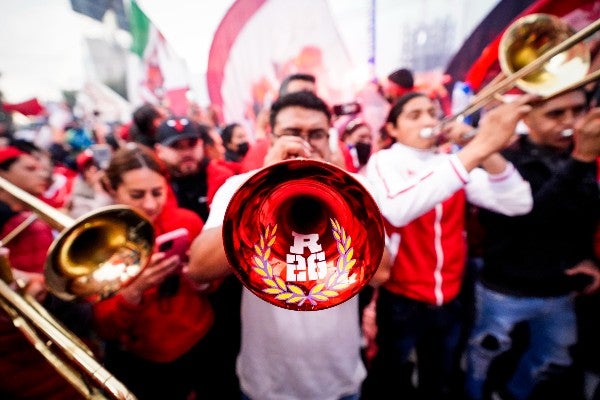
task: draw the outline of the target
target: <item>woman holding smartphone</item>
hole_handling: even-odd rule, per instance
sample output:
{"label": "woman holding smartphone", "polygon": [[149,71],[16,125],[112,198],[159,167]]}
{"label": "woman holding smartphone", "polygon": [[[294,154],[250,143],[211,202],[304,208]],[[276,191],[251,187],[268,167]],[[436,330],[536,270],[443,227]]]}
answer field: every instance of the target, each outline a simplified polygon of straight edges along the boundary
{"label": "woman holding smartphone", "polygon": [[[149,148],[131,143],[114,152],[106,171],[106,185],[116,204],[124,204],[140,210],[153,224],[157,238],[171,236],[169,241],[157,245],[148,265],[139,276],[115,295],[94,305],[94,319],[96,331],[106,342],[104,358],[106,367],[140,399],[185,399],[198,388],[198,396],[210,395],[210,370],[206,357],[209,335],[214,319],[214,313],[205,292],[185,276],[182,271],[186,254],[171,253],[168,249],[189,249],[189,241],[198,235],[204,224],[194,212],[174,206],[172,202],[167,202],[168,176],[165,167]],[[171,232],[179,229],[184,234],[172,236]],[[182,247],[182,240],[188,243]]]}

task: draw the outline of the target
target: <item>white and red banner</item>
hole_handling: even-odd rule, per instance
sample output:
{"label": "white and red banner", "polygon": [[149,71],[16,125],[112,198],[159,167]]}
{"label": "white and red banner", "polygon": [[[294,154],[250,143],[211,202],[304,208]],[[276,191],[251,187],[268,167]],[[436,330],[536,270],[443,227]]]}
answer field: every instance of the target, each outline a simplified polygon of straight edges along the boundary
{"label": "white and red banner", "polygon": [[292,0],[236,0],[222,19],[214,35],[209,56],[207,72],[207,86],[211,103],[221,109],[223,119],[229,121],[252,120],[263,105],[275,97],[281,80],[289,74],[300,72],[313,74],[317,77],[318,94],[330,104],[335,104],[348,96],[349,80],[353,67],[325,0],[313,0],[309,3]]}

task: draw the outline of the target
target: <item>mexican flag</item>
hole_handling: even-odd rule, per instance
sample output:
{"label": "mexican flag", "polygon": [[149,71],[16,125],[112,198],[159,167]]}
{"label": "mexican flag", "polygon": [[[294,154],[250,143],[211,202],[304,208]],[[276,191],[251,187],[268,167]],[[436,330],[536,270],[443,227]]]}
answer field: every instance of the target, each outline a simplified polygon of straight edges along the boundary
{"label": "mexican flag", "polygon": [[129,63],[128,94],[129,100],[134,106],[138,106],[146,102],[154,104],[160,104],[168,108],[173,115],[186,115],[188,103],[186,95],[190,87],[190,80],[187,66],[184,60],[176,54],[163,35],[141,9],[136,2],[131,0],[129,13],[130,29],[133,40]]}

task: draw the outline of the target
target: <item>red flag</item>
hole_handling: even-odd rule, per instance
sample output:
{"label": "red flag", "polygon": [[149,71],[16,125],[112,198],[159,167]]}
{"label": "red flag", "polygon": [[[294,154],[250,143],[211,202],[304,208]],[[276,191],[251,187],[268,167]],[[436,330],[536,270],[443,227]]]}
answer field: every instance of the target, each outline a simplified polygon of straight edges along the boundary
{"label": "red flag", "polygon": [[36,97],[32,99],[18,103],[3,103],[3,108],[7,111],[11,112],[16,111],[26,116],[34,116],[39,115],[45,112],[45,108],[40,104]]}

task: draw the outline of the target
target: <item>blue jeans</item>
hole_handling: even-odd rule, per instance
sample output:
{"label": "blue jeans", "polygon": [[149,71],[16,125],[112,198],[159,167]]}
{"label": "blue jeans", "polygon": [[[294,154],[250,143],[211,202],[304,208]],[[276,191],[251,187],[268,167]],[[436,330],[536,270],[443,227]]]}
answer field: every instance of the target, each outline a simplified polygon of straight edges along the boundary
{"label": "blue jeans", "polygon": [[[358,394],[354,394],[350,395],[346,395],[340,398],[339,400],[358,400],[360,399],[360,395]],[[243,393],[241,393],[241,400],[253,400],[245,394]]]}
{"label": "blue jeans", "polygon": [[527,321],[529,325],[530,335],[529,347],[521,359],[513,375],[507,384],[508,391],[517,399],[526,399],[532,392],[536,384],[554,370],[568,367],[571,363],[569,347],[576,343],[577,330],[573,299],[571,296],[544,298],[510,296],[493,291],[477,283],[476,292],[476,318],[467,353],[466,393],[474,400],[482,399],[484,386],[490,365],[496,356],[509,349],[511,345],[510,333],[517,323]]}

